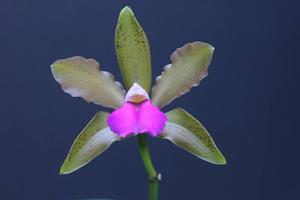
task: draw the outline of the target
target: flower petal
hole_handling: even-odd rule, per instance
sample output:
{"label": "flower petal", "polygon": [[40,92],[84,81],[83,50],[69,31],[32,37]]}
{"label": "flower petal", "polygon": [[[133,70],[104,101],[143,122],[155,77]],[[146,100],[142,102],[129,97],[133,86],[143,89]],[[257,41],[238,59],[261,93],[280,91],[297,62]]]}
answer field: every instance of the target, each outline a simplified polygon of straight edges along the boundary
{"label": "flower petal", "polygon": [[120,13],[115,33],[115,47],[119,65],[125,87],[129,89],[135,81],[138,83],[148,92],[150,91],[151,85],[152,74],[151,70],[151,60],[149,44],[146,35],[141,26],[134,15],[133,11],[129,7],[125,7]]}
{"label": "flower petal", "polygon": [[153,104],[158,106],[161,108],[170,103],[174,99],[184,94],[189,91],[193,87],[199,85],[200,81],[207,75],[207,69],[212,57],[213,52],[214,48],[210,45],[205,43],[199,42],[195,42],[184,45],[183,47],[177,49],[171,56],[171,60],[172,64],[165,66],[164,71],[161,76],[157,77],[155,85],[152,89],[152,97],[151,99]]}
{"label": "flower petal", "polygon": [[66,159],[61,167],[60,174],[67,174],[72,172],[80,168],[85,165],[99,155],[105,151],[112,143],[121,139],[118,135],[114,133],[107,127],[106,120],[109,113],[105,112],[98,112],[85,128],[82,131],[76,139],[73,144]]}
{"label": "flower petal", "polygon": [[159,110],[159,108],[151,104],[150,100],[147,100],[139,104],[132,103],[127,101],[122,107],[117,109],[108,117],[107,122],[112,131],[116,133],[122,137],[126,137],[130,135],[135,135],[141,133],[147,133],[151,135],[151,136],[155,136],[159,135],[162,131],[165,125],[167,119],[164,113]]}
{"label": "flower petal", "polygon": [[108,116],[107,122],[112,131],[116,133],[120,136],[122,137],[126,137],[131,134],[135,134],[138,133],[138,106],[135,105],[137,104],[126,102],[123,106],[117,109]]}
{"label": "flower petal", "polygon": [[162,112],[161,112],[157,106],[152,105],[150,101],[144,101],[141,106],[139,113],[139,125],[140,131],[141,133],[146,132],[147,132],[152,136],[154,137],[158,135],[162,132],[165,125],[167,119],[166,115]]}
{"label": "flower petal", "polygon": [[220,151],[217,147],[212,138],[208,132],[203,126],[200,122],[182,108],[178,108],[166,113],[168,117],[168,122],[167,122],[162,134],[160,136],[161,138],[169,140],[179,147],[193,154],[198,157],[211,163],[221,165],[226,164],[226,160]]}
{"label": "flower petal", "polygon": [[82,57],[77,56],[69,58],[58,60],[51,65],[51,69],[54,77],[57,82],[61,84],[63,90],[67,93],[74,97],[80,97],[84,98],[88,102],[93,102],[93,103],[107,107],[114,108],[118,107],[123,104],[125,96],[124,91],[122,86],[119,82],[115,82],[113,75],[108,72],[100,71],[100,66],[98,62],[93,59],[86,59]]}

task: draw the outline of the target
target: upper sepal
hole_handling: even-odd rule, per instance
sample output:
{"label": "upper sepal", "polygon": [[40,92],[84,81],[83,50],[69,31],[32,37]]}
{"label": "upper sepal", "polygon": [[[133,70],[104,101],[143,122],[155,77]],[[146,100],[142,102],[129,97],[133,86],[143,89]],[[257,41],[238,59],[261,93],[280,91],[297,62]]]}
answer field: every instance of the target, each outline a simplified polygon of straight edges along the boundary
{"label": "upper sepal", "polygon": [[113,76],[110,72],[100,71],[100,64],[93,59],[88,59],[79,56],[75,56],[70,58],[58,60],[51,65],[51,69],[54,77],[57,82],[61,84],[63,90],[67,93],[74,97],[80,97],[84,98],[88,102],[93,102],[93,103],[107,107],[116,108],[123,104],[125,97],[125,92],[121,84],[115,81]]}
{"label": "upper sepal", "polygon": [[109,113],[105,112],[98,112],[88,124],[82,131],[76,139],[71,147],[69,153],[60,170],[60,174],[67,174],[72,172],[80,168],[85,165],[92,160],[97,156],[104,152],[113,142],[121,140],[121,138],[110,130],[107,126],[106,120]]}
{"label": "upper sepal", "polygon": [[200,122],[182,108],[178,108],[166,113],[168,120],[162,133],[159,137],[169,140],[179,147],[180,147],[200,158],[214,164],[218,164],[222,165],[227,163],[223,155],[217,147],[213,140],[208,132]]}
{"label": "upper sepal", "polygon": [[121,10],[118,21],[115,33],[115,46],[117,57],[123,80],[123,82],[127,90],[131,87],[134,82],[136,82],[140,85],[149,93],[151,85],[151,78],[152,80],[151,71],[151,61],[150,50],[148,40],[146,35],[141,26],[137,20],[133,12],[130,7],[126,7]]}
{"label": "upper sepal", "polygon": [[192,42],[194,43],[189,43],[178,49],[171,55],[171,64],[165,66],[164,70],[160,76],[156,78],[156,82],[152,90],[152,103],[158,106],[162,107],[170,103],[174,99],[181,96],[187,92],[193,87],[199,85],[200,81],[207,75],[207,70],[211,60],[214,48],[210,45],[205,43],[199,42]]}

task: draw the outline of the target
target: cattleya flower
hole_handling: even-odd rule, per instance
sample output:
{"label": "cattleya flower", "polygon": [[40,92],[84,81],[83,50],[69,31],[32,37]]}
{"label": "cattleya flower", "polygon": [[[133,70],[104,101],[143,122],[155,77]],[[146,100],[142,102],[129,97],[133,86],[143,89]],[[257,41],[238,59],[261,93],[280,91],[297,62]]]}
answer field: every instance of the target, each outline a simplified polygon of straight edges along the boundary
{"label": "cattleya flower", "polygon": [[65,174],[70,173],[83,166],[105,151],[113,142],[123,140],[135,135],[145,140],[146,135],[161,139],[167,139],[182,148],[198,157],[215,164],[226,164],[226,160],[215,144],[210,135],[200,122],[182,108],[177,108],[166,113],[161,112],[161,108],[168,104],[176,98],[188,92],[192,87],[197,86],[207,74],[207,68],[211,61],[214,48],[208,44],[200,42],[192,42],[176,50],[171,56],[171,64],[166,65],[161,75],[156,80],[155,84],[150,93],[151,83],[151,61],[149,45],[146,35],[129,7],[125,7],[120,13],[115,34],[115,48],[121,73],[127,94],[120,83],[115,81],[112,74],[101,70],[100,64],[93,59],[87,59],[79,56],[58,60],[51,65],[52,72],[56,81],[61,84],[63,90],[74,97],[81,97],[89,102],[115,109],[111,114],[103,111],[98,112],[76,139],[59,173]]}

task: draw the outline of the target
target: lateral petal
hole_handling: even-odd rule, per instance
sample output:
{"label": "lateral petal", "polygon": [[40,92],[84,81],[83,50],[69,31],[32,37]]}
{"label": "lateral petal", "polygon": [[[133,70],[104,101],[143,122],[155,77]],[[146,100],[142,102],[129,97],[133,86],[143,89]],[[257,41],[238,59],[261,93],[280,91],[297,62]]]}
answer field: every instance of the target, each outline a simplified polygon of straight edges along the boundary
{"label": "lateral petal", "polygon": [[81,97],[88,102],[92,102],[99,105],[106,107],[114,108],[118,107],[124,103],[125,96],[123,88],[120,83],[115,81],[113,76],[110,72],[100,71],[100,64],[93,59],[87,59],[79,56],[75,56],[70,58],[58,60],[51,65],[51,69],[54,77],[57,82],[61,84],[63,90],[67,93],[74,97]]}
{"label": "lateral petal", "polygon": [[161,76],[157,77],[154,87],[152,89],[152,97],[151,99],[153,104],[158,106],[161,108],[169,103],[176,98],[179,97],[189,91],[193,87],[199,85],[200,81],[207,75],[207,70],[211,60],[214,48],[210,45],[205,43],[199,42],[192,42],[194,43],[189,43],[178,49],[171,55],[171,64],[165,66]]}

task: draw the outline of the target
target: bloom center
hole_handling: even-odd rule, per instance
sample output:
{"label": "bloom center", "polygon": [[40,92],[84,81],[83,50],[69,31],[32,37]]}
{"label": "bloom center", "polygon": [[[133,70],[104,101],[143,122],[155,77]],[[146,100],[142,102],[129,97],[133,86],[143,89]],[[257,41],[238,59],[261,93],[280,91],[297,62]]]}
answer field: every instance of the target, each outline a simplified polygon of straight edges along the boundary
{"label": "bloom center", "polygon": [[156,136],[161,133],[165,125],[167,118],[165,114],[160,111],[158,107],[152,104],[146,91],[140,86],[136,83],[134,83],[130,90],[127,93],[125,103],[121,107],[117,109],[108,116],[107,122],[111,130],[122,137],[126,137],[129,135],[134,135],[142,133],[146,133],[152,136]]}

